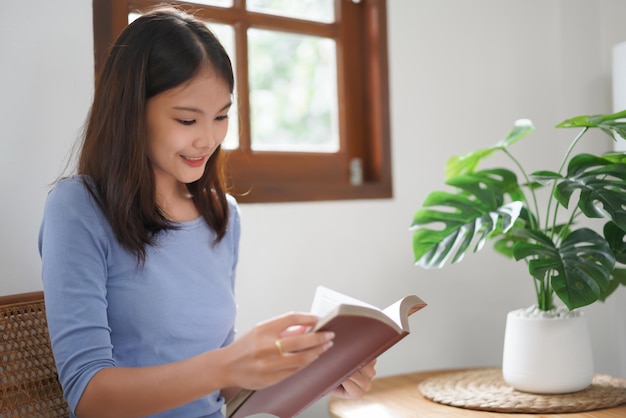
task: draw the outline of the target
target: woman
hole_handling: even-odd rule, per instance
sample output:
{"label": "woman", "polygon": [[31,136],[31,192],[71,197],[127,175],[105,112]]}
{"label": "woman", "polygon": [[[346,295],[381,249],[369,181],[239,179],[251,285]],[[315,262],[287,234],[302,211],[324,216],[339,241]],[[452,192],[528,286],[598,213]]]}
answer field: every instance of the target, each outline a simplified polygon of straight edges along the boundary
{"label": "woman", "polygon": [[[303,333],[317,321],[313,315],[293,313],[262,323],[235,340],[234,323],[235,317],[234,280],[240,232],[239,212],[235,200],[225,192],[220,145],[226,134],[234,84],[231,63],[222,46],[202,22],[174,9],[160,9],[142,16],[127,27],[112,48],[96,88],[80,154],[77,175],[60,180],[48,196],[39,241],[48,324],[59,375],[73,417],[221,417],[221,405],[240,388],[256,389],[271,385],[311,363],[332,346],[332,333]],[[358,396],[368,389],[375,371],[372,362],[334,391],[338,396]]]}

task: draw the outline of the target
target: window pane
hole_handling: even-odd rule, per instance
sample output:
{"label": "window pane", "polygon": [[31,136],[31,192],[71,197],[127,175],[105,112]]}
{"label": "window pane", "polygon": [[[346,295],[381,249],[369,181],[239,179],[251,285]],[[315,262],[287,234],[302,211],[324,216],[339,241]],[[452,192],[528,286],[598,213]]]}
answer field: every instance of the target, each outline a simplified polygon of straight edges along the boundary
{"label": "window pane", "polygon": [[299,35],[282,32],[254,29],[248,29],[251,136],[251,146],[253,150],[336,152],[339,148],[337,99],[336,46],[333,39]]}
{"label": "window pane", "polygon": [[130,12],[128,16],[128,21],[129,25],[131,23],[139,17],[141,16],[141,14],[133,12]]}
{"label": "window pane", "polygon": [[247,0],[247,10],[268,14],[272,14],[301,19],[310,20],[321,22],[332,22],[335,20],[334,11],[334,0]]}
{"label": "window pane", "polygon": [[190,2],[192,3],[206,5],[212,6],[225,7],[232,7],[233,3],[233,0],[194,0]]}
{"label": "window pane", "polygon": [[[215,23],[210,23],[206,24],[222,44],[230,57],[233,67],[233,71],[236,75],[235,48],[235,43],[234,28],[230,25]],[[236,149],[239,145],[239,132],[236,93],[236,84],[233,96],[233,104],[229,111],[229,128],[225,139],[221,146],[225,149]]]}

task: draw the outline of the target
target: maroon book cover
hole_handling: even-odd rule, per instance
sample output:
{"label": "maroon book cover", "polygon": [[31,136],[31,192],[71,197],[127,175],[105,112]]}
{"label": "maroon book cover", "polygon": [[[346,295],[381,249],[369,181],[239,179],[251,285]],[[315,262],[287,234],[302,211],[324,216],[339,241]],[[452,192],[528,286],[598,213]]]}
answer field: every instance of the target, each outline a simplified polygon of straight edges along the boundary
{"label": "maroon book cover", "polygon": [[321,319],[316,331],[324,331],[329,330],[335,332],[334,346],[305,368],[276,384],[256,391],[245,391],[228,404],[228,418],[242,418],[259,413],[269,413],[281,418],[291,418],[305,409],[338,386],[361,367],[380,355],[409,334],[407,317],[427,305],[415,295],[407,297],[396,303],[401,324],[397,324],[381,311],[362,306],[340,305],[326,317]]}

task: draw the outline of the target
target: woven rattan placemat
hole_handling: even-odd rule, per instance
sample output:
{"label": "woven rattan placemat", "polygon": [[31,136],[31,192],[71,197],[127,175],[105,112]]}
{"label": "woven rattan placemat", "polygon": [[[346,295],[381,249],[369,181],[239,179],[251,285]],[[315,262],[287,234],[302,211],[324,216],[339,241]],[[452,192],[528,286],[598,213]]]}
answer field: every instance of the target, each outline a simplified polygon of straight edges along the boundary
{"label": "woven rattan placemat", "polygon": [[595,375],[591,385],[583,391],[568,394],[552,395],[537,395],[518,391],[509,386],[503,381],[501,369],[497,368],[487,368],[448,373],[432,377],[422,381],[419,385],[420,392],[427,398],[438,403],[462,408],[497,412],[518,413],[563,413],[588,411],[596,409],[611,407],[626,403],[626,380],[604,375]]}

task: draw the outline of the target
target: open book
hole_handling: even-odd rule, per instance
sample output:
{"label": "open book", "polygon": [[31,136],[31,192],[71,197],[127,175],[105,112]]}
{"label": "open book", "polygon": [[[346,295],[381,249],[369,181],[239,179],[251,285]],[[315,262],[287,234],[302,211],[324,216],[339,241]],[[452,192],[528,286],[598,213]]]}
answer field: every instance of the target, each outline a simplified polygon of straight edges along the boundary
{"label": "open book", "polygon": [[406,296],[383,310],[327,288],[319,286],[313,300],[312,313],[321,317],[312,331],[334,331],[335,335],[333,346],[310,365],[274,385],[255,391],[243,390],[227,403],[227,418],[241,418],[260,413],[267,413],[282,418],[291,418],[302,411],[338,386],[361,367],[388,350],[410,332],[408,321],[410,315],[426,306],[425,302],[415,295]]}

